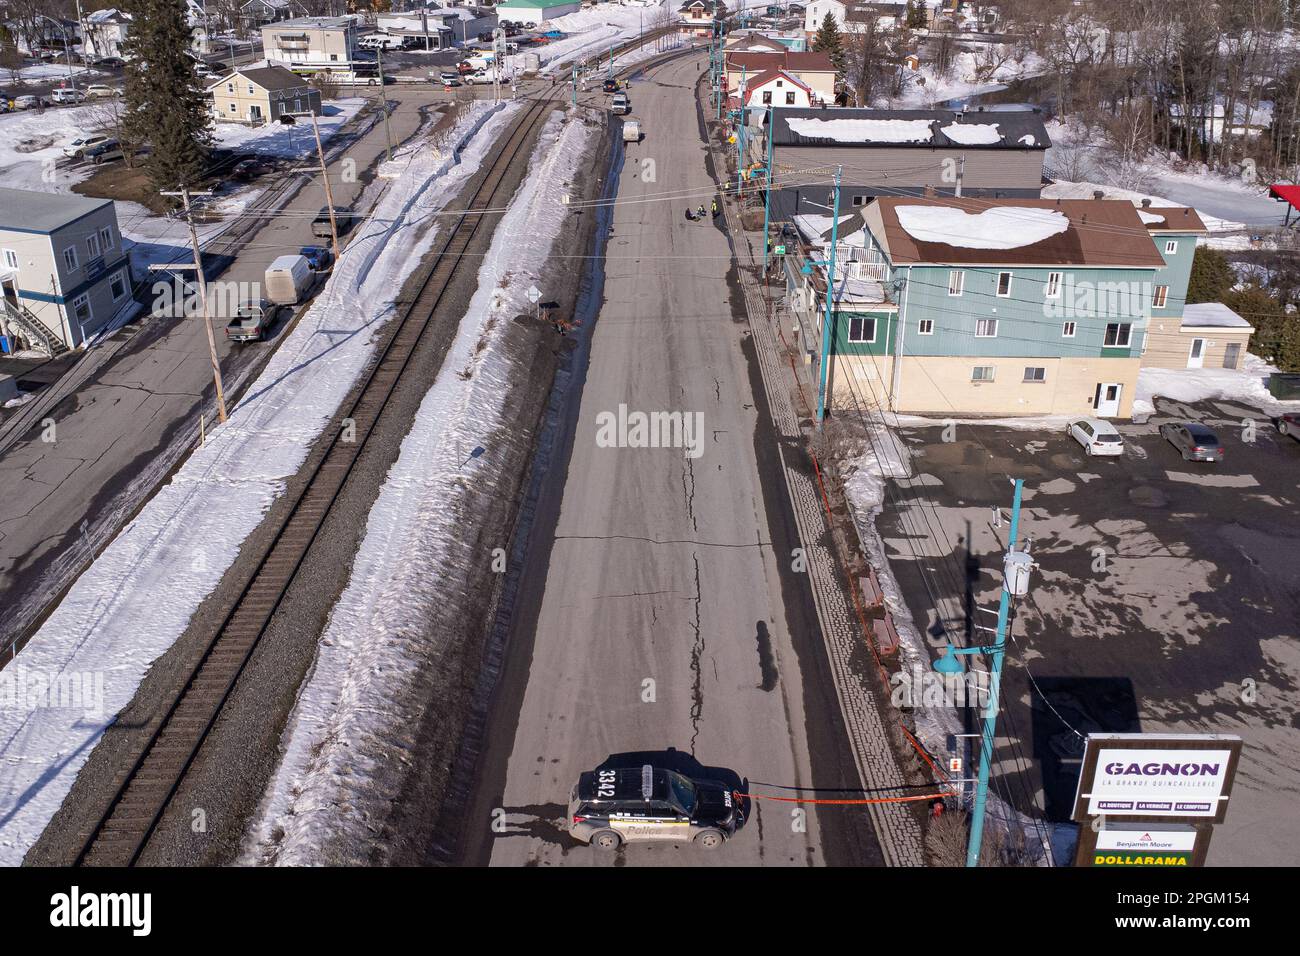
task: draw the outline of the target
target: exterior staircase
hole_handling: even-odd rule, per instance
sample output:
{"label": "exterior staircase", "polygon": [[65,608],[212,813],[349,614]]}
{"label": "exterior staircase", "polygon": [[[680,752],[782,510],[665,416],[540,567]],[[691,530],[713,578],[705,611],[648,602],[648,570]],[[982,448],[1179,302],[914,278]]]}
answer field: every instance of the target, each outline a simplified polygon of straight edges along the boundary
{"label": "exterior staircase", "polygon": [[15,304],[7,299],[0,298],[0,308],[8,325],[22,333],[39,348],[47,352],[52,358],[69,351],[67,345],[36,316],[20,304]]}

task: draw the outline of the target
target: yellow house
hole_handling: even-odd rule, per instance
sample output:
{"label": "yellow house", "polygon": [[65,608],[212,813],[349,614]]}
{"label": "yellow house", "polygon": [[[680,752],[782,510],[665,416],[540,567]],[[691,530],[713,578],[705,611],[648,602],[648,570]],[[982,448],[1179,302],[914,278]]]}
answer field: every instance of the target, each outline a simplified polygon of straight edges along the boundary
{"label": "yellow house", "polygon": [[320,93],[311,87],[306,79],[281,66],[243,67],[207,86],[207,92],[213,99],[213,113],[217,120],[246,123],[255,125],[277,119],[281,114],[311,112],[319,116],[323,108]]}

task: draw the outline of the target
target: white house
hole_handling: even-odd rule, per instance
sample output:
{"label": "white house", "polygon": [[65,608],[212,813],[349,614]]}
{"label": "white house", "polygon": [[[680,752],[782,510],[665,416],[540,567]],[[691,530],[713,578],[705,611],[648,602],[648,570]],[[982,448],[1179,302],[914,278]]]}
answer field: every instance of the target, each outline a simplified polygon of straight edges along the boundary
{"label": "white house", "polygon": [[91,12],[85,18],[85,35],[83,41],[83,55],[91,60],[107,57],[125,58],[126,54],[122,46],[128,35],[132,19],[131,14],[111,8]]}
{"label": "white house", "polygon": [[746,100],[745,105],[749,107],[782,106],[805,108],[812,106],[815,98],[811,87],[783,69],[774,69],[755,76],[746,81]]}

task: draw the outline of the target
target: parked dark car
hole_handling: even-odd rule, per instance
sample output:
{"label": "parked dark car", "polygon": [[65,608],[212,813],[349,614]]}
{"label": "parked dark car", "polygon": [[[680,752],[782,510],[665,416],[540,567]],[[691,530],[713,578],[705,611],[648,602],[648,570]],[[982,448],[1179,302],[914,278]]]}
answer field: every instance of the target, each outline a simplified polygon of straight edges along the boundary
{"label": "parked dark car", "polygon": [[332,255],[329,249],[324,246],[313,245],[301,247],[298,253],[306,259],[311,270],[315,272],[320,272],[328,269],[332,261]]}
{"label": "parked dark car", "polygon": [[1200,422],[1171,422],[1160,425],[1160,434],[1180,452],[1184,460],[1193,461],[1218,462],[1224,459],[1224,448],[1214,432]]}
{"label": "parked dark car", "polygon": [[86,149],[83,153],[84,158],[97,165],[113,160],[124,159],[125,154],[121,145],[117,140],[109,140]]}
{"label": "parked dark car", "polygon": [[119,57],[109,56],[93,60],[90,65],[97,68],[108,69],[115,69],[125,66],[125,61]]}
{"label": "parked dark car", "polygon": [[[328,207],[323,207],[318,215],[313,221],[311,227],[312,234],[319,238],[331,238],[331,225]],[[347,233],[355,223],[355,218],[351,211],[343,208],[335,208],[334,218],[338,234],[341,236]]]}
{"label": "parked dark car", "polygon": [[645,765],[640,768],[603,769],[582,773],[572,790],[568,806],[569,834],[578,840],[609,852],[628,842],[691,842],[707,850],[717,849],[742,826],[746,815],[737,795],[722,781],[690,778],[671,770]]}
{"label": "parked dark car", "polygon": [[241,181],[249,181],[268,171],[270,167],[261,160],[254,158],[243,159],[233,167],[231,176]]}
{"label": "parked dark car", "polygon": [[604,92],[611,93],[619,91],[619,86],[617,80],[610,78],[604,81],[602,85],[602,89]]}

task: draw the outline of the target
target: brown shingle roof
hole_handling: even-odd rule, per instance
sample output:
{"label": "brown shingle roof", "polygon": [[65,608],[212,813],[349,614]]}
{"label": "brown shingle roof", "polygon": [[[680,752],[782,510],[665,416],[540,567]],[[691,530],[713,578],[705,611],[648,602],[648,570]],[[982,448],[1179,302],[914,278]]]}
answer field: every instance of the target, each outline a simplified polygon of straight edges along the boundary
{"label": "brown shingle roof", "polygon": [[[1164,262],[1132,203],[1124,200],[977,199],[884,197],[875,200],[885,234],[884,240],[891,259],[896,265],[923,264],[1008,265],[1065,265],[1133,268],[1164,267]],[[974,215],[992,207],[1058,210],[1070,219],[1068,230],[1030,245],[1009,249],[981,249],[917,240],[900,226],[896,211],[899,206],[936,206],[960,209]]]}
{"label": "brown shingle roof", "polygon": [[272,91],[304,88],[310,85],[306,79],[281,66],[270,65],[261,67],[237,69],[234,73],[222,77],[207,86],[207,90],[212,90],[216,87],[229,81],[236,74],[264,89]]}
{"label": "brown shingle roof", "polygon": [[1208,230],[1195,209],[1188,207],[1153,207],[1139,209],[1141,213],[1163,217],[1161,222],[1145,222],[1148,232],[1155,233],[1170,232],[1208,234]]}

